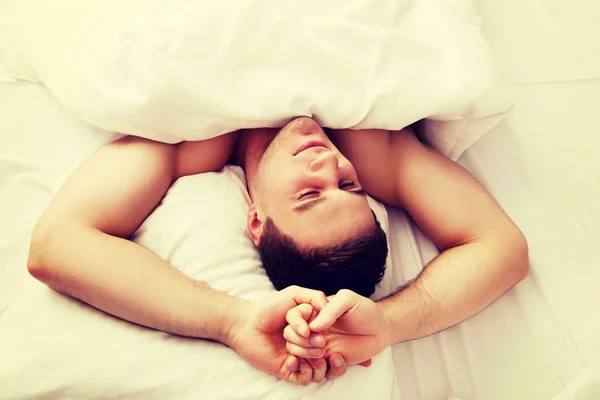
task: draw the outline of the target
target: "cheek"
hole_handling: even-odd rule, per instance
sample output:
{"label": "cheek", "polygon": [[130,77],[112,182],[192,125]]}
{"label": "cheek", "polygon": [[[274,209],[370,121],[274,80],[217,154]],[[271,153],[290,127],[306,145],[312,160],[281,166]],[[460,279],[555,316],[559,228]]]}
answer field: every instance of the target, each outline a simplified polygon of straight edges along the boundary
{"label": "cheek", "polygon": [[304,175],[304,169],[300,163],[294,162],[295,160],[277,154],[267,160],[261,170],[261,178],[260,176],[262,190],[268,199],[272,203],[275,199],[280,202],[287,201],[292,197],[294,193],[303,189],[302,184],[302,178]]}
{"label": "cheek", "polygon": [[268,175],[270,179],[275,181],[280,184],[285,184],[288,186],[292,183],[299,180],[301,173],[300,163],[295,162],[296,160],[291,159],[288,157],[282,157],[276,156],[271,159]]}

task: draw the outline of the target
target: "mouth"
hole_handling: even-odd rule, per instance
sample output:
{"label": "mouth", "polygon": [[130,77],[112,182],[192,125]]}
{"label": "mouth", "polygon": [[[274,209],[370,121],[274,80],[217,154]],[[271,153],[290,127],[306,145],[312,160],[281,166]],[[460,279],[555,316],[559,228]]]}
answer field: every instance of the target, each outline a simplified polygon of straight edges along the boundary
{"label": "mouth", "polygon": [[293,154],[293,156],[296,156],[306,150],[316,147],[326,147],[324,143],[320,141],[314,140],[306,142],[296,149],[296,150]]}

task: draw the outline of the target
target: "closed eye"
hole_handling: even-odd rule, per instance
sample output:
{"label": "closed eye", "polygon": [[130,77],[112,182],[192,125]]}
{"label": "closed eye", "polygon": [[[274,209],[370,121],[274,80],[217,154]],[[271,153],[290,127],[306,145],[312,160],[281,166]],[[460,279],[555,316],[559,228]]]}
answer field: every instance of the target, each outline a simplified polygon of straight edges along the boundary
{"label": "closed eye", "polygon": [[[298,195],[297,200],[300,200],[305,198],[309,196],[318,195],[320,192],[317,190],[312,189],[308,189],[308,190],[302,192]],[[339,184],[339,188],[343,190],[351,189],[356,187],[356,185],[354,181],[350,181],[352,182],[346,182]],[[359,191],[357,192],[363,192],[361,191],[363,190]]]}
{"label": "closed eye", "polygon": [[308,190],[303,192],[298,196],[298,200],[299,200],[311,195],[319,194],[319,192],[314,190]]}

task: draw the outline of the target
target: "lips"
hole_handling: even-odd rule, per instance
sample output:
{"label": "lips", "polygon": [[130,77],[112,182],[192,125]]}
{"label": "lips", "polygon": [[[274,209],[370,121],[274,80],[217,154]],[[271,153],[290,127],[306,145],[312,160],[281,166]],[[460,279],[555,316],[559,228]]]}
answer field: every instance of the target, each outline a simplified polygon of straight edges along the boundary
{"label": "lips", "polygon": [[320,141],[315,140],[311,141],[310,141],[303,144],[294,152],[293,156],[295,156],[308,149],[315,147],[326,147],[324,143]]}

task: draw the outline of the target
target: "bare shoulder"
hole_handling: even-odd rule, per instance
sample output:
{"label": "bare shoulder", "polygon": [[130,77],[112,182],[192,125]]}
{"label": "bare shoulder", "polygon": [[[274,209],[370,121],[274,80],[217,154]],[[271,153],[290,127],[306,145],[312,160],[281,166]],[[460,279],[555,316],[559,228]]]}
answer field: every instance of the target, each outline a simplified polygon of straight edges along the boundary
{"label": "bare shoulder", "polygon": [[328,135],[339,150],[349,159],[355,158],[359,154],[363,157],[368,153],[383,149],[389,145],[390,135],[390,131],[377,129],[354,130],[350,129],[341,129],[337,130],[329,130]]}
{"label": "bare shoulder", "polygon": [[218,171],[226,164],[236,148],[240,133],[239,131],[234,131],[217,137],[201,141],[197,141],[183,142],[177,145],[177,158],[175,172],[175,177],[178,178],[183,176],[192,175],[208,172],[214,172]]}
{"label": "bare shoulder", "polygon": [[[403,151],[402,147],[420,144],[418,139],[410,126],[397,131],[393,131],[377,129],[351,130],[353,129],[330,130],[329,135],[334,143],[342,153],[352,162],[361,162],[361,158],[376,156],[380,159],[385,158],[387,155],[396,157],[398,153]],[[369,162],[374,162],[370,158]]]}
{"label": "bare shoulder", "polygon": [[341,152],[354,166],[361,184],[370,195],[389,204],[396,204],[396,190],[398,169],[401,165],[402,160],[411,153],[411,148],[420,143],[411,129],[407,128],[397,131],[393,131],[373,129],[365,130],[330,130],[330,137]]}

